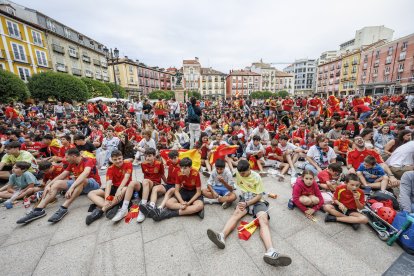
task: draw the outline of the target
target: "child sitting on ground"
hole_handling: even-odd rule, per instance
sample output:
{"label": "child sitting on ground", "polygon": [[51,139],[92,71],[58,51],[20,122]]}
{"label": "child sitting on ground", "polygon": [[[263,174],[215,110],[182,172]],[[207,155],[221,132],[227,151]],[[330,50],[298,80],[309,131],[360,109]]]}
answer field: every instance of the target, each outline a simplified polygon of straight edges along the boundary
{"label": "child sitting on ground", "polygon": [[368,154],[360,165],[357,170],[357,174],[361,182],[363,187],[370,187],[373,189],[381,189],[382,191],[386,190],[389,180],[389,179],[385,172],[383,168],[379,165],[374,157]]}
{"label": "child sitting on ground", "polygon": [[332,163],[328,165],[328,167],[320,172],[319,172],[317,176],[319,181],[319,185],[322,189],[334,192],[337,186],[337,182],[342,172],[342,167],[341,163],[337,162],[336,163]]}
{"label": "child sitting on ground", "polygon": [[212,204],[213,203],[221,203],[224,210],[225,209],[231,206],[232,202],[236,200],[236,196],[234,192],[234,180],[231,173],[229,169],[225,167],[226,163],[223,159],[218,159],[215,163],[215,168],[212,172],[207,182],[207,188],[203,189],[202,193],[204,197],[204,202]]}
{"label": "child sitting on ground", "polygon": [[12,198],[17,199],[21,199],[31,195],[36,192],[40,191],[39,183],[34,175],[27,170],[31,167],[31,164],[27,162],[21,161],[17,161],[14,165],[12,169],[12,174],[10,175],[8,183],[4,191],[0,192],[0,199],[8,199]]}
{"label": "child sitting on ground", "polygon": [[335,191],[333,200],[333,204],[328,204],[324,206],[324,210],[328,213],[325,219],[325,222],[337,222],[335,221],[351,224],[354,230],[357,230],[361,224],[369,223],[367,217],[357,211],[364,207],[365,203],[365,198],[363,190],[359,189],[360,183],[357,174],[348,174],[345,178],[345,184],[338,186]]}
{"label": "child sitting on ground", "polygon": [[309,170],[305,170],[301,177],[297,178],[295,185],[293,186],[292,199],[293,203],[304,213],[307,218],[312,218],[313,214],[321,208],[324,202],[322,195],[316,182],[315,177],[313,172]]}
{"label": "child sitting on ground", "polygon": [[289,256],[283,254],[277,253],[273,246],[269,226],[268,204],[266,204],[263,198],[263,185],[262,180],[259,174],[251,170],[249,162],[246,160],[240,160],[237,166],[238,173],[236,173],[237,186],[240,188],[242,198],[239,202],[232,216],[227,221],[223,229],[220,233],[213,231],[215,230],[208,229],[207,234],[209,239],[221,249],[225,249],[225,240],[237,225],[239,220],[248,213],[259,219],[260,227],[260,236],[266,248],[266,252],[263,258],[266,263],[275,266],[286,266],[290,265],[292,260]]}

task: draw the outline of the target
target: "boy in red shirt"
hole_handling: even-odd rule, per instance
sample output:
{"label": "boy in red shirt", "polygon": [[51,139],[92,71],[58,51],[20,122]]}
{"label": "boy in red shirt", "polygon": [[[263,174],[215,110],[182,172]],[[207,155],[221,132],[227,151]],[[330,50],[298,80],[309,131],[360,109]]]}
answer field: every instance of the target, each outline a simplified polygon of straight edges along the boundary
{"label": "boy in red shirt", "polygon": [[324,206],[324,210],[328,213],[325,219],[325,222],[337,222],[335,221],[351,224],[354,230],[357,230],[361,224],[369,223],[367,217],[357,211],[364,207],[365,203],[365,198],[363,190],[359,188],[360,184],[358,176],[355,174],[348,174],[345,179],[345,184],[338,186],[335,191],[333,199],[333,204],[328,204]]}
{"label": "boy in red shirt", "polygon": [[348,152],[351,148],[352,143],[349,139],[351,133],[347,130],[342,130],[341,134],[341,138],[334,141],[334,150],[337,155],[337,161],[346,164],[346,159]]}
{"label": "boy in red shirt", "polygon": [[132,174],[133,170],[132,163],[123,159],[122,151],[114,150],[111,154],[112,164],[108,169],[106,173],[106,187],[101,189],[95,190],[88,193],[88,197],[97,207],[93,210],[91,214],[86,217],[86,224],[89,225],[93,222],[101,217],[105,212],[108,219],[112,219],[118,212],[119,207],[118,203],[121,202],[127,190],[128,185],[134,185],[138,183],[137,181],[132,181]]}
{"label": "boy in red shirt", "polygon": [[202,219],[204,218],[204,206],[201,188],[201,182],[199,172],[192,168],[192,159],[185,157],[180,162],[181,171],[178,175],[178,181],[175,186],[175,191],[174,193],[175,197],[169,199],[166,204],[167,207],[153,214],[153,220],[158,221],[172,217],[196,214]]}
{"label": "boy in red shirt", "polygon": [[[57,193],[63,190],[67,190],[65,196],[66,200],[49,220],[47,221],[55,223],[59,221],[67,214],[69,205],[82,193],[86,194],[93,190],[99,189],[101,183],[97,168],[96,167],[96,160],[90,158],[82,157],[78,149],[71,149],[66,152],[66,160],[69,164],[62,173],[47,184],[44,190],[42,199],[38,206],[31,212],[24,217],[18,220],[16,224],[25,224],[45,216],[46,214],[44,209],[47,205],[49,203],[55,199]],[[75,176],[75,180],[66,180],[71,173]]]}
{"label": "boy in red shirt", "polygon": [[289,164],[283,162],[284,160],[283,154],[282,150],[278,147],[279,142],[277,139],[273,139],[270,146],[266,147],[265,160],[265,166],[271,166],[276,169],[280,169],[280,173],[276,174],[279,178],[279,182],[284,180],[284,176],[287,172],[289,169]]}
{"label": "boy in red shirt", "polygon": [[341,163],[337,162],[329,164],[327,168],[318,173],[317,177],[318,177],[319,182],[319,186],[323,189],[333,192],[335,192],[337,186],[337,182],[341,173],[342,173],[342,168]]}
{"label": "boy in red shirt", "polygon": [[43,183],[42,184],[43,186],[47,184],[48,184],[49,181],[51,181],[61,174],[65,169],[62,165],[55,165],[48,161],[42,161],[38,163],[38,165],[39,171],[43,173],[43,177],[42,179]]}

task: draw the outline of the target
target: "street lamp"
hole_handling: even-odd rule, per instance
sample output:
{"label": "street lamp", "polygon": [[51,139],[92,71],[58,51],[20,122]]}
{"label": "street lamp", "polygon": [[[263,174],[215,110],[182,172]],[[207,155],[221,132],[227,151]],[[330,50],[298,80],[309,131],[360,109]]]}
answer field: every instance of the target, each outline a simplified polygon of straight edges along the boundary
{"label": "street lamp", "polygon": [[115,70],[115,62],[118,63],[119,59],[119,51],[115,46],[115,50],[109,49],[105,46],[103,50],[105,53],[106,59],[108,63],[111,62],[113,67],[114,81],[115,85],[115,89],[112,96],[118,99],[119,97],[119,93],[117,87],[117,80]]}

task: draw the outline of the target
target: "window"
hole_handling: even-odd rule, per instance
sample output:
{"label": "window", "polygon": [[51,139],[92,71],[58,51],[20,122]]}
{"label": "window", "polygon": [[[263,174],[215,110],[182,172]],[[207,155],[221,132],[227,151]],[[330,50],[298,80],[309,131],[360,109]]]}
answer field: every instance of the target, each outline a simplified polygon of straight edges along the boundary
{"label": "window", "polygon": [[25,62],[27,61],[26,58],[24,47],[22,45],[14,43],[12,43],[13,55],[14,53],[15,60]]}
{"label": "window", "polygon": [[0,70],[5,70],[5,65],[2,63],[0,63]]}
{"label": "window", "polygon": [[30,76],[30,72],[28,68],[26,68],[18,67],[18,69],[19,75],[22,80],[27,81]]}
{"label": "window", "polygon": [[392,61],[392,56],[387,56],[385,63],[386,64],[390,64]]}
{"label": "window", "polygon": [[406,56],[406,52],[404,51],[405,52],[401,52],[399,56],[399,60],[405,60]]}
{"label": "window", "polygon": [[389,73],[390,71],[390,66],[386,66],[385,69],[385,73]]}
{"label": "window", "polygon": [[396,81],[397,79],[397,81],[401,81],[401,74],[398,74],[397,77]]}
{"label": "window", "polygon": [[36,50],[36,54],[38,65],[42,66],[46,66],[45,67],[49,64],[47,64],[46,53],[42,51]]}
{"label": "window", "polygon": [[398,72],[402,72],[404,69],[404,63],[399,63],[398,68]]}
{"label": "window", "polygon": [[20,32],[17,24],[13,22],[9,21],[7,21],[7,25],[8,31],[10,36],[18,38],[20,38]]}
{"label": "window", "polygon": [[388,51],[388,55],[391,55],[393,52],[393,47],[389,47]]}
{"label": "window", "polygon": [[376,59],[378,59],[380,54],[380,52],[378,49],[376,52],[375,58],[376,56]]}
{"label": "window", "polygon": [[403,51],[405,51],[407,49],[408,43],[406,40],[405,42],[403,42],[401,49]]}
{"label": "window", "polygon": [[49,19],[47,19],[46,22],[47,28],[53,31],[56,31],[56,28],[54,23]]}
{"label": "window", "polygon": [[33,43],[37,45],[43,46],[42,37],[40,33],[32,30]]}
{"label": "window", "polygon": [[132,75],[133,71],[133,66],[131,65],[129,65],[129,71]]}
{"label": "window", "polygon": [[71,38],[71,32],[69,31],[70,30],[65,27],[64,30],[65,35],[67,38]]}

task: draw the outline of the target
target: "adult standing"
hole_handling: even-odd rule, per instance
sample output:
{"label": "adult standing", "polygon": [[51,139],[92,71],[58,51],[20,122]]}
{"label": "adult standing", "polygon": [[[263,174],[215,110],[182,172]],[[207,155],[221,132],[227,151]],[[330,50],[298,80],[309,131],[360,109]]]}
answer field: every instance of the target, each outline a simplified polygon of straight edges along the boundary
{"label": "adult standing", "polygon": [[134,109],[137,122],[138,128],[141,128],[142,124],[143,103],[139,100],[133,104]]}
{"label": "adult standing", "polygon": [[170,118],[175,120],[179,119],[180,111],[180,105],[176,100],[175,98],[172,98],[170,104]]}
{"label": "adult standing", "polygon": [[189,103],[187,103],[187,116],[189,125],[190,141],[190,148],[192,149],[196,141],[198,141],[200,136],[201,130],[200,126],[201,120],[201,109],[196,105],[197,101],[195,97],[191,97]]}
{"label": "adult standing", "polygon": [[152,105],[150,103],[148,99],[146,99],[144,100],[143,109],[143,114],[142,118],[143,124],[143,128],[145,128],[146,124],[149,120],[150,114],[152,109]]}

